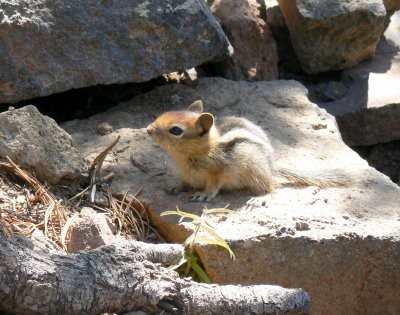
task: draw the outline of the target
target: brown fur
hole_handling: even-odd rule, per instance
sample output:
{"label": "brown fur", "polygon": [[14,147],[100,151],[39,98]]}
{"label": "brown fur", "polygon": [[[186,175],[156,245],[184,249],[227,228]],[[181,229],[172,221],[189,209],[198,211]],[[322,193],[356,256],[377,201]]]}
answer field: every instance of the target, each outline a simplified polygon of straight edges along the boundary
{"label": "brown fur", "polygon": [[[273,180],[271,157],[273,151],[266,134],[257,126],[243,118],[233,117],[225,118],[220,127],[215,126],[213,116],[209,113],[202,113],[202,103],[195,102],[185,111],[174,111],[165,113],[158,117],[148,128],[148,132],[161,147],[171,155],[180,173],[181,181],[177,190],[182,190],[186,185],[204,191],[195,194],[193,200],[210,200],[222,189],[228,190],[235,189],[248,189],[254,193],[261,194],[272,191],[274,187]],[[170,129],[177,126],[183,130],[183,134],[178,136],[170,133]],[[218,131],[223,130],[222,134]]]}

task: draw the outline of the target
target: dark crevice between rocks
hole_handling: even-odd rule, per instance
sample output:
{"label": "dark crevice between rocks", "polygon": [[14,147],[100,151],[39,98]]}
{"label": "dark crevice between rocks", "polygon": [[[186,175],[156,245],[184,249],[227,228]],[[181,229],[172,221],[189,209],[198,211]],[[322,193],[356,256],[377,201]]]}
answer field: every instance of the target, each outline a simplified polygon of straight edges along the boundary
{"label": "dark crevice between rocks", "polygon": [[400,185],[400,141],[392,141],[392,142],[367,146],[360,146],[352,147],[357,153],[369,163],[369,165],[373,167],[382,173],[390,177],[393,182]]}
{"label": "dark crevice between rocks", "polygon": [[3,104],[0,108],[0,113],[8,110],[9,106],[16,108],[20,108],[29,105],[34,105],[41,113],[54,119],[58,124],[69,120],[78,119],[84,119],[96,114],[103,112],[112,107],[122,102],[127,101],[137,95],[148,92],[157,86],[168,84],[169,82],[164,76],[159,77],[143,83],[132,83],[105,85],[100,85],[71,90],[64,92],[42,97],[21,101],[15,104]]}

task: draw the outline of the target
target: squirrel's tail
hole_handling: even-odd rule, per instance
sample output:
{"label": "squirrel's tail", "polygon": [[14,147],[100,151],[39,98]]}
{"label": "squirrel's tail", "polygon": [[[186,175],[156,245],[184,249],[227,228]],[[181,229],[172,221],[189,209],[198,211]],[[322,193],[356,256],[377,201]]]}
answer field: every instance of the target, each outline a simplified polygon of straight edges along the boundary
{"label": "squirrel's tail", "polygon": [[299,187],[316,186],[322,188],[341,187],[346,186],[350,186],[352,182],[352,178],[351,174],[346,173],[341,170],[317,171],[307,171],[307,173],[303,172],[296,172],[289,170],[284,169],[280,169],[275,171],[278,176],[277,181],[277,186],[286,186]]}

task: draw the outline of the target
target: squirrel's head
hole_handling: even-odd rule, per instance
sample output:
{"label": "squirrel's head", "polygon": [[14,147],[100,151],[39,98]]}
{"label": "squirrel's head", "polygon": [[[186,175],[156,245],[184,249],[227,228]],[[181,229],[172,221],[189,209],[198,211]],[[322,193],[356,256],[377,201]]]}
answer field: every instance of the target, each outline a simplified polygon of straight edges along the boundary
{"label": "squirrel's head", "polygon": [[203,113],[203,104],[201,100],[193,102],[185,111],[175,111],[167,112],[161,115],[152,123],[147,128],[147,132],[153,139],[157,143],[165,150],[171,152],[180,152],[185,153],[203,151],[209,147],[210,134],[214,133],[214,116],[209,113]]}

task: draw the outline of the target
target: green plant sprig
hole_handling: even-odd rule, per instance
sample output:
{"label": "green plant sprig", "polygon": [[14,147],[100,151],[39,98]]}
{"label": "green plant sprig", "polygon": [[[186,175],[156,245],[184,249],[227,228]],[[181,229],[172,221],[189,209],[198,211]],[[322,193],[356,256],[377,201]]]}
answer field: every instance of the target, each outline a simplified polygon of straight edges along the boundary
{"label": "green plant sprig", "polygon": [[[185,250],[184,256],[178,264],[170,267],[176,269],[185,265],[184,273],[186,276],[192,273],[194,274],[192,278],[197,279],[202,282],[210,283],[211,282],[207,274],[201,266],[200,264],[200,260],[194,248],[195,243],[199,243],[216,245],[221,247],[228,251],[231,259],[235,260],[236,258],[234,253],[224,239],[217,234],[214,230],[214,226],[207,221],[207,216],[211,214],[226,213],[238,213],[226,208],[204,209],[202,215],[200,216],[182,211],[177,206],[177,210],[171,210],[162,212],[159,216],[172,215],[180,216],[180,223],[185,219],[190,219],[195,228],[193,232],[185,241],[182,245],[184,246]],[[200,230],[206,232],[210,236],[200,236],[199,234]]]}

